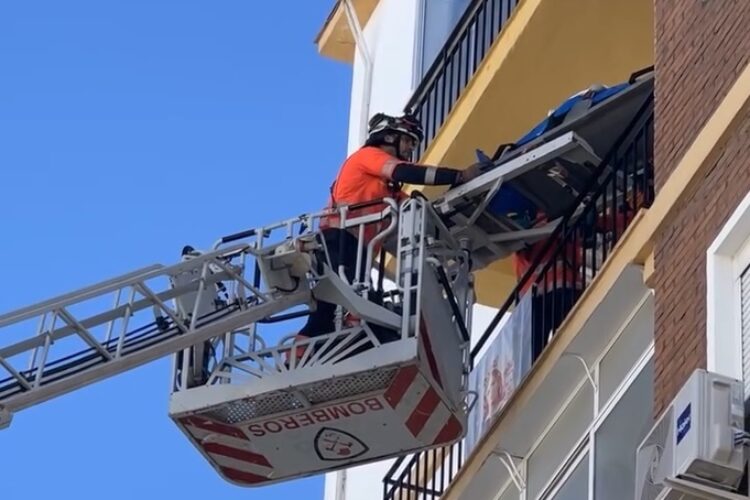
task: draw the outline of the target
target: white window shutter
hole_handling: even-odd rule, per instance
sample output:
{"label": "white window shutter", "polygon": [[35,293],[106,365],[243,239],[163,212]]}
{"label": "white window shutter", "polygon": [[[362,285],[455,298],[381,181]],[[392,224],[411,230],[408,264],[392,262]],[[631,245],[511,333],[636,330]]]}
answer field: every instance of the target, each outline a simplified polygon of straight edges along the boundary
{"label": "white window shutter", "polygon": [[745,399],[750,398],[750,267],[746,268],[741,277],[741,283],[740,287],[741,293],[741,320],[742,342],[742,352],[743,380],[745,392]]}

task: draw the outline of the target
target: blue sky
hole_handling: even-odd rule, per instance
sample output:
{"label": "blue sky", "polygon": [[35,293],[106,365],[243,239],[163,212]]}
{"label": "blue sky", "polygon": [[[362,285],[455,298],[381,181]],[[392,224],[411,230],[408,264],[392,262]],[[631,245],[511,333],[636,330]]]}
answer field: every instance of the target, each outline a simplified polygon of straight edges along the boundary
{"label": "blue sky", "polygon": [[[313,40],[332,4],[331,0],[294,2],[294,18],[286,2],[169,0],[28,0],[0,3],[0,219],[4,236],[0,249],[4,289],[0,296],[0,314],[153,263],[173,263],[184,243],[205,248],[222,235],[316,209],[324,204],[328,186],[346,152],[350,82],[350,67],[318,56]],[[222,481],[167,418],[169,359],[163,360],[19,413],[10,429],[0,432],[0,490],[3,500],[61,498],[93,499],[174,498],[186,499],[322,498],[323,480],[319,477],[260,490],[243,490]]]}

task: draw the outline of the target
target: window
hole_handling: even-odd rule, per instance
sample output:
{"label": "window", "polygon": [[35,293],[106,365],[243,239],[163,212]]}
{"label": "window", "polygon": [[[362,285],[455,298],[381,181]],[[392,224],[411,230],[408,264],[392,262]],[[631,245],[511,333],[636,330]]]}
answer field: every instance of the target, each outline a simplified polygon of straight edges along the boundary
{"label": "window", "polygon": [[746,399],[750,394],[750,320],[750,291],[750,276],[747,270],[750,263],[750,192],[737,208],[707,251],[707,370],[745,381]]}
{"label": "window", "polygon": [[595,432],[594,489],[594,499],[629,500],[634,499],[636,449],[652,426],[654,367],[651,359],[602,422]]}
{"label": "window", "polygon": [[647,350],[653,338],[654,304],[650,294],[643,300],[638,308],[628,320],[618,337],[604,355],[599,364],[599,408],[603,407],[607,403],[641,354]]}
{"label": "window", "polygon": [[[634,497],[636,449],[653,425],[653,346],[649,347],[618,388],[609,404],[599,414],[595,420],[589,419],[577,424],[576,428],[580,428],[581,424],[588,425],[587,437],[553,477],[550,473],[548,468],[539,468],[529,459],[528,500],[540,499],[547,500],[630,500]],[[544,494],[539,495],[537,485],[540,477],[535,480],[534,475],[552,479]],[[565,432],[566,428],[573,432],[572,428],[561,421],[552,428],[556,434]],[[549,455],[540,445],[533,453]],[[593,482],[589,476],[593,471]]]}
{"label": "window", "polygon": [[418,40],[417,73],[418,78],[422,78],[430,67],[447,40],[454,27],[470,3],[470,0],[421,0],[421,35]]}
{"label": "window", "polygon": [[580,500],[588,497],[589,473],[589,454],[586,453],[572,471],[569,477],[565,480],[560,488],[551,498],[551,500]]}
{"label": "window", "polygon": [[584,376],[566,404],[533,448],[525,462],[528,473],[526,477],[526,500],[630,500],[634,497],[636,449],[653,425],[654,372],[653,355],[653,327],[654,321],[653,294],[648,291],[626,321],[620,327],[618,333],[590,368],[598,389],[596,402],[591,381]]}

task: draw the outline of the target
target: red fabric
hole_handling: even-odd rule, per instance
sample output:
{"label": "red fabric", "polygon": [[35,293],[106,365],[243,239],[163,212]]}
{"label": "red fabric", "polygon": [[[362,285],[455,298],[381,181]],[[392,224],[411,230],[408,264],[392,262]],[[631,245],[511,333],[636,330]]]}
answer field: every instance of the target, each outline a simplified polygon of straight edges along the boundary
{"label": "red fabric", "polygon": [[[550,287],[557,282],[557,287],[568,288],[580,287],[581,283],[581,277],[580,272],[577,280],[572,265],[574,261],[578,267],[583,263],[584,253],[582,245],[575,247],[572,243],[568,243],[564,256],[558,255],[557,264],[551,267],[547,273],[547,282]],[[634,210],[628,205],[624,210],[618,210],[613,217],[610,209],[606,209],[603,213],[597,214],[596,223],[597,230],[605,232],[615,231],[618,236],[623,233],[634,215]],[[518,281],[522,278],[542,251],[547,241],[543,239],[529,248],[518,252],[513,255],[513,264]],[[553,244],[547,253],[546,257],[541,261],[540,268],[553,258],[558,246]],[[525,294],[535,281],[534,276],[522,287],[521,294]],[[535,225],[541,225],[548,222],[544,214],[540,214],[537,218]],[[643,202],[643,193],[638,193],[635,200],[636,206],[641,206]],[[563,264],[565,259],[569,260],[567,264]]]}
{"label": "red fabric", "polygon": [[[581,245],[576,246],[572,243],[568,243],[564,255],[557,254],[557,262],[548,269],[546,277],[547,284],[550,288],[556,283],[558,288],[573,288],[581,282],[576,283],[573,261],[580,266],[583,255],[583,249]],[[543,250],[549,240],[543,239],[526,249],[516,252],[513,256],[513,264],[517,279],[520,281]],[[539,268],[543,268],[554,257],[558,249],[558,245],[552,244],[548,250],[544,258],[540,261]],[[537,280],[534,274],[524,285],[521,289],[521,295],[525,294]],[[544,213],[537,217],[536,226],[542,225],[548,222]],[[544,287],[544,277],[540,281],[540,285]],[[564,263],[566,258],[568,262]]]}

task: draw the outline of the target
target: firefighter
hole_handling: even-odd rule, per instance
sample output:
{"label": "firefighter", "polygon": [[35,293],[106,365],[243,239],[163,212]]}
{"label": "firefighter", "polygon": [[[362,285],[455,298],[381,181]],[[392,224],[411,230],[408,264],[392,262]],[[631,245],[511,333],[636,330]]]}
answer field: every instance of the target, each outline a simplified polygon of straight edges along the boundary
{"label": "firefighter", "polygon": [[[357,206],[385,198],[393,198],[400,202],[408,196],[400,189],[403,184],[446,186],[457,185],[468,181],[480,174],[483,163],[477,163],[464,170],[442,167],[416,164],[411,161],[413,153],[423,139],[423,131],[417,119],[409,114],[397,117],[378,112],[368,123],[368,137],[364,145],[345,160],[330,190],[329,209],[346,205],[351,207],[347,219],[382,211],[385,206],[376,202],[362,208]],[[340,229],[338,217],[334,215],[323,220],[320,224],[333,270],[337,272],[342,265],[348,282],[362,281],[363,276],[355,277],[357,247],[366,252],[367,243],[382,229],[383,224],[371,224],[365,227],[363,245],[359,245],[357,227],[350,231]],[[323,335],[334,331],[334,324],[336,305],[320,301],[299,334],[302,338]],[[369,272],[362,264],[361,274]]]}

